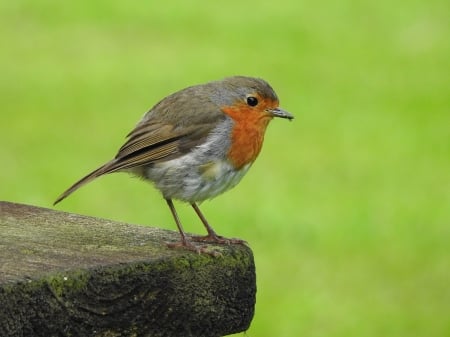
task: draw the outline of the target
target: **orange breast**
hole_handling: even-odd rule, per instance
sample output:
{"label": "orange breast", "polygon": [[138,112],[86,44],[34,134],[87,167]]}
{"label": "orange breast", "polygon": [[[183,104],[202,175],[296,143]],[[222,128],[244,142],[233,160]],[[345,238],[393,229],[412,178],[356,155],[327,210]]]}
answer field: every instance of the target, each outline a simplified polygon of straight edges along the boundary
{"label": "orange breast", "polygon": [[261,149],[266,128],[272,117],[271,115],[264,111],[259,111],[244,104],[239,104],[223,108],[223,111],[233,119],[235,123],[232,130],[232,143],[228,154],[228,158],[235,167],[236,169],[240,169],[247,164],[252,163],[258,155]]}

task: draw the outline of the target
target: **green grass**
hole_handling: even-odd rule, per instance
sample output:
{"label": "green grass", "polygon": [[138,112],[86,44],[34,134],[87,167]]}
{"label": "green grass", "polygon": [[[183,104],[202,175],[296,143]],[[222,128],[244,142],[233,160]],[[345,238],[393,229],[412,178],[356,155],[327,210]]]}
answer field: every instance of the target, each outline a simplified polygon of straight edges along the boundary
{"label": "green grass", "polygon": [[[142,114],[163,96],[187,86],[235,74],[251,75],[266,78],[278,92],[282,107],[296,115],[295,121],[274,120],[268,130],[263,152],[239,187],[202,207],[219,234],[246,238],[254,250],[257,267],[258,291],[256,314],[247,336],[361,336],[442,336],[450,334],[450,255],[449,248],[450,230],[450,80],[449,7],[447,1],[333,1],[315,2],[287,1],[169,2],[79,1],[71,3],[8,0],[0,3],[0,38],[3,46],[0,55],[0,156],[1,160],[0,199],[49,207],[57,195],[77,179],[111,158]],[[176,229],[164,201],[152,187],[120,174],[104,177],[82,189],[60,205],[58,209],[130,222]],[[180,205],[180,213],[188,230],[199,233],[202,229],[191,209]]]}

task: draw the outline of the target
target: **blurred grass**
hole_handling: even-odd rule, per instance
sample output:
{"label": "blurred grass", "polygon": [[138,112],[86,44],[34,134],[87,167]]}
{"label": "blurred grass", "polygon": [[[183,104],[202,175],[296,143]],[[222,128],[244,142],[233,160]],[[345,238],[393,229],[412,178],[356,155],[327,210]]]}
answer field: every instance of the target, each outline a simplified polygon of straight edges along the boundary
{"label": "blurred grass", "polygon": [[[30,1],[4,1],[0,5],[0,75],[1,199],[49,207],[57,195],[77,179],[111,158],[142,114],[162,97],[186,86],[235,74],[252,75],[267,79],[277,91],[283,107],[297,116],[293,123],[277,120],[270,125],[262,154],[246,178],[236,189],[201,207],[220,234],[246,238],[255,252],[258,278],[257,313],[247,336],[442,336],[450,334],[449,304],[450,136],[450,83],[449,4],[445,1],[325,1],[312,3],[284,0],[266,4],[257,1],[197,2],[168,1],[163,3],[108,1],[62,3],[48,0]],[[68,211],[175,229],[165,204],[152,187],[120,174],[109,176],[86,186],[58,207]],[[181,216],[190,232],[203,230],[189,207],[179,205]]]}

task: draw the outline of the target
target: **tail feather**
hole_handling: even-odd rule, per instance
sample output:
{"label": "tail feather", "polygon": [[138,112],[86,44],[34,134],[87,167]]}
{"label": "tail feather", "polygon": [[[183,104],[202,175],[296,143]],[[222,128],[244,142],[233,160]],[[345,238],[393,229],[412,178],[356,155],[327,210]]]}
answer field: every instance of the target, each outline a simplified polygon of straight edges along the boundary
{"label": "tail feather", "polygon": [[98,177],[105,174],[115,172],[114,165],[117,162],[114,160],[112,160],[87,175],[75,183],[60,195],[53,204],[54,205],[55,205],[84,185]]}

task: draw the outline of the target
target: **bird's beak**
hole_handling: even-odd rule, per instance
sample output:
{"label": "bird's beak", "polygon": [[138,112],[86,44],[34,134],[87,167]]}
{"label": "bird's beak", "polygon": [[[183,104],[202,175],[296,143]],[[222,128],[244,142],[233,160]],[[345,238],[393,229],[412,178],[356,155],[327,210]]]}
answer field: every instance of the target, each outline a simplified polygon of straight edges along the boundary
{"label": "bird's beak", "polygon": [[269,109],[268,112],[274,117],[284,118],[287,119],[291,120],[294,119],[294,116],[288,112],[280,108],[275,108],[273,109]]}

